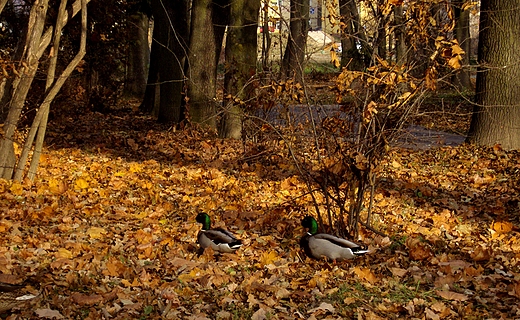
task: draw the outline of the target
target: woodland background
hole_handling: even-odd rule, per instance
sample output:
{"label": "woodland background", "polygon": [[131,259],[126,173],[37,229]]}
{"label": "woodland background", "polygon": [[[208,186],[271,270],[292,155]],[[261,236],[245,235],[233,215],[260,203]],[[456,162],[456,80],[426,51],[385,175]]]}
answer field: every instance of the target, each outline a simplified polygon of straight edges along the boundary
{"label": "woodland background", "polygon": [[[520,317],[517,301],[520,296],[519,187],[518,127],[520,22],[520,1],[343,1],[322,3],[322,22],[336,30],[325,44],[308,41],[310,2],[295,0],[286,4],[284,17],[280,2],[194,0],[190,1],[0,1],[0,43],[2,140],[0,147],[0,282],[25,285],[23,290],[39,296],[1,315],[8,318],[273,319],[504,318]],[[318,218],[322,230],[349,238],[368,246],[372,253],[356,260],[338,263],[307,259],[297,244],[304,232],[299,221],[309,213]],[[197,253],[195,216],[201,211],[209,212],[215,226],[224,226],[246,243],[236,254]],[[480,17],[478,34],[470,38],[470,17]]]}

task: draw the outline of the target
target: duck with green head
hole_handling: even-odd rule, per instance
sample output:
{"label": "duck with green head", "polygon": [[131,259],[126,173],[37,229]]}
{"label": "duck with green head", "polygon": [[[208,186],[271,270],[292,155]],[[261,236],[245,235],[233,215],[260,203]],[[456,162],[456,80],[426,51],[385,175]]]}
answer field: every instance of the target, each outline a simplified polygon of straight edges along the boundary
{"label": "duck with green head", "polygon": [[196,221],[202,224],[202,228],[198,234],[197,240],[201,248],[204,249],[210,247],[215,251],[223,253],[231,253],[239,249],[242,245],[241,239],[240,241],[232,234],[228,231],[220,228],[211,229],[211,219],[207,213],[199,213],[196,218]]}
{"label": "duck with green head", "polygon": [[311,216],[308,216],[303,219],[301,223],[303,227],[308,229],[308,232],[301,238],[300,243],[301,247],[303,248],[307,256],[314,259],[320,259],[325,258],[336,261],[337,260],[353,259],[356,257],[363,255],[369,251],[357,244],[348,240],[324,233],[318,233],[318,225],[315,219]]}

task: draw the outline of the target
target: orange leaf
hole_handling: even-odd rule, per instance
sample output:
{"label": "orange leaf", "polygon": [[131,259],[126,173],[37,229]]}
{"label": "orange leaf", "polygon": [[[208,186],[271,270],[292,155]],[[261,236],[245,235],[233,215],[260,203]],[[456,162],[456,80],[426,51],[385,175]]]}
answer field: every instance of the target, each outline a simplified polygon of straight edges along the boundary
{"label": "orange leaf", "polygon": [[48,182],[48,186],[51,193],[58,195],[63,194],[67,189],[67,185],[65,182],[56,180],[57,179],[50,179]]}
{"label": "orange leaf", "polygon": [[511,232],[513,228],[513,224],[509,222],[494,222],[491,227],[495,231],[502,234]]}
{"label": "orange leaf", "polygon": [[15,182],[11,185],[10,190],[14,195],[18,195],[18,196],[22,195],[23,191],[23,187],[20,183],[16,182]]}
{"label": "orange leaf", "polygon": [[432,254],[430,250],[426,245],[425,243],[420,240],[422,239],[416,238],[415,238],[409,237],[406,242],[406,246],[408,247],[410,256],[413,260],[423,260],[429,258]]}
{"label": "orange leaf", "polygon": [[376,283],[379,279],[376,276],[370,269],[366,268],[364,268],[354,267],[353,271],[359,278],[372,284]]}
{"label": "orange leaf", "polygon": [[62,258],[68,259],[72,259],[73,257],[73,256],[72,252],[64,248],[59,248],[57,252],[57,257]]}
{"label": "orange leaf", "polygon": [[75,189],[87,189],[89,186],[88,182],[84,179],[82,178],[78,178],[75,182]]}
{"label": "orange leaf", "polygon": [[92,227],[87,230],[87,233],[91,239],[100,239],[104,237],[104,236],[107,232],[104,228],[98,227]]}
{"label": "orange leaf", "polygon": [[278,257],[275,251],[271,251],[269,252],[265,252],[261,255],[260,260],[260,262],[261,266],[265,266],[271,264],[273,264],[277,259],[278,261]]}

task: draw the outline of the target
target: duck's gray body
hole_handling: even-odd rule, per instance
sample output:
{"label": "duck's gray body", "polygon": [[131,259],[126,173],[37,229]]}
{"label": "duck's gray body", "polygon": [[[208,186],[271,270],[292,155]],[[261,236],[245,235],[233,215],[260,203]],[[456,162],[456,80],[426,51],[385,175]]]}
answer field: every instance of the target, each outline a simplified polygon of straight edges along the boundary
{"label": "duck's gray body", "polygon": [[201,248],[204,249],[210,247],[215,251],[225,253],[231,253],[237,250],[242,246],[242,242],[239,240],[232,234],[228,231],[219,228],[215,229],[210,229],[210,220],[209,216],[205,213],[201,213],[197,216],[196,220],[203,225],[202,229],[199,231],[198,235],[197,240]]}
{"label": "duck's gray body", "polygon": [[361,256],[369,251],[354,242],[328,234],[322,233],[317,233],[317,223],[313,217],[308,216],[302,220],[302,225],[310,230],[301,238],[300,243],[306,254],[308,256],[315,259],[320,259],[325,258],[337,261],[348,259],[353,259],[358,256]]}

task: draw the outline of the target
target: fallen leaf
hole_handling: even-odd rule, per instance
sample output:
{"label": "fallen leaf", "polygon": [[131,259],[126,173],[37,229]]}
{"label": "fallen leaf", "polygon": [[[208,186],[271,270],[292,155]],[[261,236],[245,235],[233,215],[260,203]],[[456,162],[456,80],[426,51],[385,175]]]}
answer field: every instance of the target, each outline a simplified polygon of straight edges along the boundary
{"label": "fallen leaf", "polygon": [[354,272],[359,278],[368,282],[371,284],[375,284],[378,280],[378,279],[374,273],[369,269],[368,268],[364,268],[354,267],[353,270]]}
{"label": "fallen leaf", "polygon": [[329,303],[323,302],[322,302],[319,307],[314,308],[309,310],[308,313],[314,313],[317,311],[327,311],[333,313],[335,313],[335,309],[333,305]]}
{"label": "fallen leaf", "polygon": [[102,239],[107,232],[104,228],[98,227],[92,227],[87,230],[87,234],[88,234],[90,238],[95,239]]}
{"label": "fallen leaf", "polygon": [[74,256],[72,252],[71,251],[64,248],[59,248],[57,252],[57,257],[62,258],[68,259],[72,259]]}
{"label": "fallen leaf", "polygon": [[447,291],[435,290],[436,294],[445,299],[450,300],[460,301],[464,301],[468,300],[468,296],[464,294],[458,293],[451,291]]}
{"label": "fallen leaf", "polygon": [[406,269],[398,268],[392,267],[394,268],[390,268],[391,273],[392,271],[393,276],[401,277],[405,276],[408,271]]}
{"label": "fallen leaf", "polygon": [[477,246],[470,256],[475,261],[486,261],[490,259],[491,257],[491,250],[490,248],[486,248],[482,246]]}
{"label": "fallen leaf", "polygon": [[57,319],[64,319],[64,318],[60,313],[60,312],[56,310],[46,309],[38,309],[34,311],[38,316],[38,317],[42,318]]}
{"label": "fallen leaf", "polygon": [[513,224],[509,222],[494,222],[491,227],[492,229],[498,233],[504,234],[507,233],[511,232],[513,228]]}
{"label": "fallen leaf", "polygon": [[88,182],[85,179],[81,178],[77,178],[75,182],[75,189],[87,189],[89,186]]}
{"label": "fallen leaf", "polygon": [[257,310],[251,317],[252,320],[262,320],[267,319],[267,313],[265,309],[261,308]]}
{"label": "fallen leaf", "polygon": [[103,297],[100,295],[95,294],[93,295],[87,295],[80,293],[77,292],[71,295],[71,299],[76,303],[80,305],[94,305],[103,301]]}
{"label": "fallen leaf", "polygon": [[509,294],[518,297],[516,298],[520,298],[520,281],[516,281],[512,286],[512,290],[509,291]]}
{"label": "fallen leaf", "polygon": [[10,190],[14,195],[18,195],[19,196],[23,194],[23,187],[20,183],[16,182],[15,182],[11,185]]}
{"label": "fallen leaf", "polygon": [[430,308],[426,308],[425,311],[425,318],[428,319],[436,320],[440,320],[440,316],[432,310]]}

